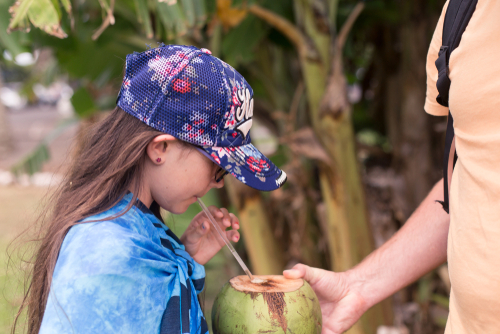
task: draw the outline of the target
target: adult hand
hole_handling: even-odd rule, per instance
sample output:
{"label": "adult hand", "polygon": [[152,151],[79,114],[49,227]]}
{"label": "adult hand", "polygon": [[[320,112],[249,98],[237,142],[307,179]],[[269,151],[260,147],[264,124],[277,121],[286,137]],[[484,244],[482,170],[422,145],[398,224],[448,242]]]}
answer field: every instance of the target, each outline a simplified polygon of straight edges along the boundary
{"label": "adult hand", "polygon": [[[184,245],[186,250],[193,258],[197,262],[203,265],[209,261],[225,244],[211,224],[204,212],[199,212],[194,218],[180,239]],[[238,231],[239,227],[239,222],[237,217],[224,208],[220,209],[214,206],[210,206],[209,209],[216,221],[224,232],[228,240],[235,242],[239,241],[240,236]],[[233,230],[224,231],[231,226]]]}
{"label": "adult hand", "polygon": [[296,278],[303,278],[310,284],[318,297],[322,312],[323,327],[322,328],[322,334],[339,334],[343,333],[353,326],[354,324],[369,307],[368,304],[356,287],[351,275],[347,272],[337,273],[315,268],[312,268],[302,264],[297,264],[292,269],[283,271],[284,276],[291,279]]}

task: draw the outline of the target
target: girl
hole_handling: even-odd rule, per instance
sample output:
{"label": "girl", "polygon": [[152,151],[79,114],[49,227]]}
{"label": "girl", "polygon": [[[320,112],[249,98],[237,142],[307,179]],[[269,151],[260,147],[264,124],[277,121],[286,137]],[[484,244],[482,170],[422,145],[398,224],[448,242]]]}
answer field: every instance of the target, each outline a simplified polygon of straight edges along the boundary
{"label": "girl", "polygon": [[[21,308],[28,307],[28,333],[47,333],[208,333],[206,322],[196,297],[204,288],[204,265],[224,245],[212,231],[205,214],[197,214],[180,240],[163,222],[160,207],[175,214],[184,213],[188,207],[211,189],[223,187],[223,176],[228,172],[240,181],[260,190],[274,190],[285,182],[287,176],[251,145],[249,132],[253,114],[253,91],[243,77],[230,66],[211,55],[209,50],[187,46],[163,45],[157,48],[127,56],[125,75],[114,112],[91,130],[75,158],[50,207],[50,218],[38,249],[29,287]],[[210,207],[222,229],[233,228],[225,233],[234,242],[239,241],[239,223],[237,218],[226,210]]]}

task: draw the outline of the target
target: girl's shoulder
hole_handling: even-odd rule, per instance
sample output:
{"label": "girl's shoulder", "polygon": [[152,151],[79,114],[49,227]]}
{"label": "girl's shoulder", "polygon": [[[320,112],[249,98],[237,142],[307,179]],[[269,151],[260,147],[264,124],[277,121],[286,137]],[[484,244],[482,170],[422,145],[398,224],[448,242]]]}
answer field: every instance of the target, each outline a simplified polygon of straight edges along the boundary
{"label": "girl's shoulder", "polygon": [[154,234],[154,226],[146,219],[136,212],[137,208],[134,206],[124,213],[116,206],[111,209],[99,214],[88,217],[71,228],[64,241],[68,243],[80,242],[91,245],[102,241],[109,244],[119,240],[124,241],[142,237],[150,239]]}
{"label": "girl's shoulder", "polygon": [[67,234],[62,244],[58,259],[57,266],[64,267],[85,267],[89,265],[98,265],[110,269],[132,264],[129,259],[134,258],[138,259],[150,257],[159,261],[165,261],[165,249],[161,243],[161,235],[163,230],[154,226],[156,218],[141,211],[138,207],[134,206],[124,213],[123,211],[127,206],[127,202],[123,200],[114,207],[102,213],[87,218],[72,227]]}
{"label": "girl's shoulder", "polygon": [[155,332],[162,316],[166,301],[172,294],[170,283],[182,268],[176,255],[161,244],[160,237],[163,230],[154,226],[156,222],[154,217],[134,206],[121,216],[115,215],[123,210],[119,205],[110,210],[88,218],[70,229],[63,242],[55,268],[51,285],[51,293],[49,297],[41,333],[69,332],[76,328],[85,329],[84,332],[95,333],[103,333],[119,327],[119,332],[137,333],[142,332]]}
{"label": "girl's shoulder", "polygon": [[107,240],[109,243],[116,239],[132,239],[143,237],[149,240],[153,240],[158,233],[156,226],[157,220],[152,213],[148,211],[142,203],[138,202],[138,205],[130,205],[132,194],[129,193],[113,207],[103,212],[86,218],[71,228],[66,238],[69,240],[82,238],[99,240]]}

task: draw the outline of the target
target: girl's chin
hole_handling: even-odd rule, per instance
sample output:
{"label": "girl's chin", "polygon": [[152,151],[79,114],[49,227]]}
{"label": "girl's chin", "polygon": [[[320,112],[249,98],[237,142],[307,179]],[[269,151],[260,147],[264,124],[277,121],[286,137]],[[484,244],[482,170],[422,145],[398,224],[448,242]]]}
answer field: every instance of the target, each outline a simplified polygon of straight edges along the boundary
{"label": "girl's chin", "polygon": [[185,212],[186,212],[190,205],[194,204],[197,200],[197,197],[195,196],[192,197],[182,203],[180,203],[173,208],[169,212],[173,213],[174,214],[182,214]]}

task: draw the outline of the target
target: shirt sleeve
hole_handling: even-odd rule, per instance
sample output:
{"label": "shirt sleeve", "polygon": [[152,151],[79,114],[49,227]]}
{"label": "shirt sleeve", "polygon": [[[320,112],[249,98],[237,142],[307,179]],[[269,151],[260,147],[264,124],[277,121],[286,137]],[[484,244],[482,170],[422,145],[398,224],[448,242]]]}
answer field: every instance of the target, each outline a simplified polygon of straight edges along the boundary
{"label": "shirt sleeve", "polygon": [[445,4],[433,35],[427,55],[426,65],[427,81],[426,98],[424,108],[427,113],[436,116],[448,116],[448,108],[437,103],[436,98],[439,94],[436,86],[436,82],[438,77],[438,72],[435,63],[438,57],[439,51],[442,44],[442,34],[444,19],[449,1],[448,0]]}

